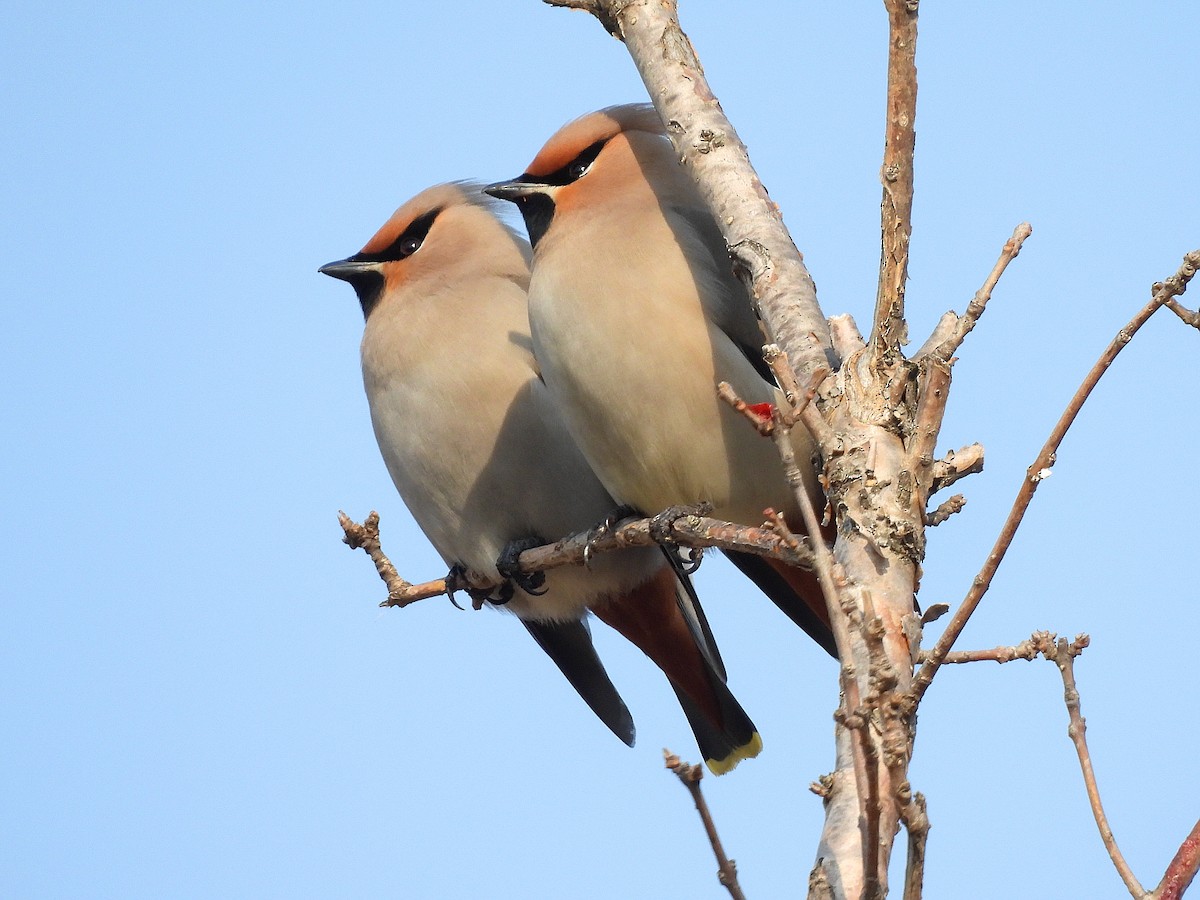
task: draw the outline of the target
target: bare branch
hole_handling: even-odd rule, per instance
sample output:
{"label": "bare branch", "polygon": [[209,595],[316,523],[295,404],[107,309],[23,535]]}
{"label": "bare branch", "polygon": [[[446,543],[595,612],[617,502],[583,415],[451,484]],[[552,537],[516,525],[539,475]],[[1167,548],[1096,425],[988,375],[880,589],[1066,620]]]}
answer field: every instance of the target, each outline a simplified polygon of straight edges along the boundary
{"label": "bare branch", "polygon": [[907,324],[904,317],[905,288],[908,274],[909,245],[912,229],[912,211],[917,83],[915,56],[917,32],[918,4],[907,0],[885,0],[890,22],[885,144],[881,176],[883,195],[881,210],[882,249],[878,289],[873,328],[870,341],[876,359],[899,352],[899,348],[907,342]]}
{"label": "bare branch", "polygon": [[774,426],[769,411],[764,411],[761,404],[747,404],[728,383],[722,381],[717,384],[717,393],[719,398],[748,420],[753,427],[764,437],[771,436]]}
{"label": "bare branch", "polygon": [[[1035,660],[1040,654],[1051,659],[1055,652],[1057,636],[1050,632],[1040,631],[1034,633],[1031,637],[1014,646],[1000,646],[990,649],[949,652],[943,660],[943,664],[962,664],[985,661],[995,662],[1001,664],[1017,660]],[[921,653],[917,659],[922,662],[928,657],[928,653]]]}
{"label": "bare branch", "polygon": [[680,28],[676,0],[547,0],[551,5],[585,9],[625,43],[684,166],[689,169],[728,246],[735,272],[742,279],[772,338],[787,350],[797,371],[805,378],[818,368],[834,365],[827,322],[817,303],[815,285],[778,212],[750,162],[747,149],[724,114],[709,85],[691,43]]}
{"label": "bare branch", "polygon": [[908,462],[922,492],[922,505],[933,494],[934,462],[933,456],[949,397],[951,374],[949,362],[930,356],[919,364],[917,409],[913,426],[913,433],[907,449]]}
{"label": "bare branch", "polygon": [[1184,841],[1176,855],[1172,860],[1161,882],[1150,896],[1158,900],[1176,900],[1181,897],[1191,883],[1200,868],[1200,821],[1198,821]]}
{"label": "bare branch", "polygon": [[1013,234],[1005,244],[998,260],[983,285],[970,302],[963,316],[958,319],[954,330],[949,337],[934,347],[930,347],[931,339],[918,355],[925,354],[949,362],[983,313],[995,287],[1008,265],[1019,253],[1025,240],[1032,234],[1032,227],[1027,223],[1022,223],[1014,230]]}
{"label": "bare branch", "polygon": [[1171,310],[1185,323],[1200,330],[1200,311],[1195,312],[1187,309],[1175,300],[1172,299],[1167,301],[1165,305]]}
{"label": "bare branch", "polygon": [[867,885],[878,885],[879,855],[877,785],[877,752],[866,734],[869,718],[862,705],[851,638],[852,620],[862,621],[853,601],[840,589],[832,553],[822,539],[818,516],[795,461],[790,432],[799,417],[814,435],[825,435],[827,440],[834,440],[830,428],[811,403],[817,388],[829,373],[821,368],[811,375],[808,388],[802,391],[786,354],[778,345],[770,344],[764,347],[764,356],[782,389],[783,397],[776,414],[773,436],[789,482],[793,488],[815,556],[814,566],[826,605],[841,664],[842,705],[835,713],[835,720],[847,731],[858,807],[858,823]]}
{"label": "bare branch", "polygon": [[906,828],[908,835],[908,849],[903,900],[921,900],[923,893],[923,882],[925,863],[927,838],[930,827],[925,799],[922,794],[918,793],[913,796],[912,804],[905,817]]}
{"label": "bare branch", "polygon": [[[338,518],[344,532],[343,542],[353,549],[363,549],[375,564],[376,570],[389,592],[389,597],[380,605],[402,607],[418,600],[450,593],[456,589],[465,589],[473,584],[456,584],[453,579],[445,578],[422,584],[414,585],[400,577],[395,567],[382,550],[379,532],[379,514],[372,510],[361,525],[350,519],[343,511],[339,511]],[[482,582],[480,586],[486,586],[487,582]]]}
{"label": "bare branch", "polygon": [[703,776],[703,768],[699,765],[691,765],[682,761],[678,756],[664,749],[665,766],[677,775],[691,795],[706,831],[718,863],[718,880],[727,889],[734,900],[746,900],[738,882],[736,863],[726,857],[710,811],[700,788],[700,782]]}
{"label": "bare branch", "polygon": [[1064,638],[1058,639],[1056,651],[1050,658],[1056,663],[1062,676],[1064,687],[1064,699],[1070,718],[1068,733],[1076,748],[1090,805],[1104,844],[1119,874],[1133,897],[1141,900],[1146,893],[1121,854],[1110,827],[1102,806],[1086,739],[1086,723],[1081,713],[1080,698],[1074,677],[1073,660],[1090,644],[1087,635],[1078,635],[1073,643]]}
{"label": "bare branch", "polygon": [[1162,283],[1156,283],[1152,299],[1116,336],[1087,375],[1027,472],[1008,517],[992,550],[959,608],[952,617],[944,632],[929,653],[928,658],[915,677],[912,686],[914,699],[919,700],[931,682],[939,666],[987,591],[995,574],[1007,551],[1040,483],[1050,474],[1059,446],[1091,392],[1116,357],[1153,313],[1173,297],[1183,293],[1200,264],[1200,249],[1188,254],[1177,273]]}
{"label": "bare branch", "polygon": [[[699,515],[684,515],[670,521],[670,540],[677,545],[698,549],[710,547],[744,551],[779,559],[810,570],[814,565],[814,554],[808,545],[795,539],[785,540],[771,529],[738,525]],[[361,526],[342,513],[338,515],[346,535],[344,541],[354,549],[363,548],[376,564],[376,568],[389,591],[389,597],[379,605],[386,607],[403,607],[420,600],[448,594],[456,590],[487,591],[499,585],[480,573],[464,572],[460,575],[414,584],[403,579],[381,549],[378,528],[379,514],[372,512]],[[656,546],[658,542],[651,534],[651,518],[626,520],[597,537],[592,531],[566,537],[556,542],[524,551],[518,558],[520,571],[530,573],[571,565],[585,565],[585,550],[588,555],[629,547]]]}
{"label": "bare branch", "polygon": [[824,450],[836,442],[835,436],[823,418],[810,405],[817,389],[829,374],[828,369],[818,368],[811,374],[808,388],[802,391],[797,382],[797,376],[785,351],[777,343],[764,345],[763,352],[764,358],[779,384],[790,409],[784,410],[785,419],[790,424],[802,419],[819,446]]}

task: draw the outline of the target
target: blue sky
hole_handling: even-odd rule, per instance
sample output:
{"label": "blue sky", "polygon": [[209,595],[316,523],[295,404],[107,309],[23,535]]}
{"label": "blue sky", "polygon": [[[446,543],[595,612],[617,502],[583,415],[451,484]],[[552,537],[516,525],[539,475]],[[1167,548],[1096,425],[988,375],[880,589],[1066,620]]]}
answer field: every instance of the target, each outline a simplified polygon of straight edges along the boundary
{"label": "blue sky", "polygon": [[[602,728],[516,624],[499,613],[460,613],[441,600],[387,612],[370,563],[340,544],[335,512],[381,511],[385,543],[404,575],[418,581],[443,573],[395,494],[374,446],[356,359],[362,321],[351,291],[315,270],[358,249],[399,203],[436,181],[517,175],[556,127],[584,111],[645,97],[625,50],[586,15],[522,3],[381,4],[10,4],[0,38],[3,292],[0,379],[4,408],[0,661],[0,893],[13,897],[724,897],[686,792],[660,768],[660,747],[697,757],[667,684],[638,652],[603,634],[600,648],[639,725],[639,745],[629,751]],[[967,511],[932,533],[921,600],[958,602],[986,554],[1025,468],[1097,353],[1200,238],[1195,186],[1200,143],[1193,105],[1200,78],[1187,4],[926,4],[921,23],[916,206],[909,299],[915,345],[946,308],[963,309],[1019,221],[1035,229],[961,353],[941,449],[983,442],[987,471],[965,483]],[[1193,636],[1200,625],[1195,570],[1200,335],[1162,313],[1126,349],[1082,414],[962,647],[1015,643],[1037,628],[1094,636],[1077,670],[1104,800],[1131,865],[1151,887],[1200,812]],[[824,310],[868,319],[877,268],[885,19],[880,4],[747,3],[741,13],[693,0],[681,12],[713,85],[807,258]],[[1089,817],[1054,669],[1044,662],[945,670],[923,705],[912,779],[931,809],[928,897],[1124,896]],[[806,785],[831,767],[836,668],[717,558],[698,579],[737,694],[764,734],[764,755],[705,787],[749,897],[796,895],[812,863],[822,811]]]}

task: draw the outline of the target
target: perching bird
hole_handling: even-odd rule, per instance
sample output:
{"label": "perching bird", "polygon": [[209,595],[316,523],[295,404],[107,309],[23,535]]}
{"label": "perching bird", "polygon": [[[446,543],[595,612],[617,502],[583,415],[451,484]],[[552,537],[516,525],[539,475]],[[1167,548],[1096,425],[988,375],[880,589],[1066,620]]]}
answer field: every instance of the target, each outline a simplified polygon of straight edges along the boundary
{"label": "perching bird", "polygon": [[[782,511],[793,530],[802,531],[799,510],[772,442],[764,439],[716,395],[715,384],[726,380],[747,403],[776,403],[777,391],[761,358],[762,332],[742,286],[733,276],[724,241],[650,105],[626,105],[590,113],[564,126],[548,141],[521,177],[486,187],[488,194],[517,203],[535,248],[528,304],[535,354],[554,401],[591,466],[613,497],[650,515],[676,505],[712,503],[714,516],[749,525],[761,524],[766,506]],[[813,573],[748,554],[731,554],[733,561],[825,650],[836,653],[823,599]],[[812,441],[800,426],[793,433],[809,492],[819,510],[824,502],[811,465]]]}
{"label": "perching bird", "polygon": [[658,548],[631,549],[594,555],[589,568],[565,567],[545,572],[543,593],[522,577],[503,580],[496,559],[525,539],[540,543],[592,528],[617,507],[588,466],[556,414],[532,354],[527,312],[530,246],[496,217],[492,200],[468,183],[430,187],[402,206],[356,255],[321,267],[321,272],[353,285],[367,320],[361,350],[364,382],[377,441],[395,485],[419,526],[448,564],[465,567],[504,583],[489,599],[515,613],[600,719],[628,745],[635,739],[632,718],[594,650],[586,618],[589,610],[640,648],[667,674],[710,768],[719,775],[762,749],[756,728],[726,686],[722,662],[688,577]]}

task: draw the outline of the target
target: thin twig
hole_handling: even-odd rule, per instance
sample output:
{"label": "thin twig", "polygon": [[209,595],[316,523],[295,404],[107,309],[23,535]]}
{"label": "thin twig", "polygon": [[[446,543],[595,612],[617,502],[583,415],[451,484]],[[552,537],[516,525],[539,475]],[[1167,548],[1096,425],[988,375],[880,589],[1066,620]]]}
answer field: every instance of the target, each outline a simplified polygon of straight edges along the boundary
{"label": "thin twig", "polygon": [[1086,722],[1081,713],[1080,699],[1073,671],[1073,661],[1089,644],[1088,635],[1078,635],[1074,642],[1061,637],[1057,643],[1056,652],[1050,657],[1059,668],[1064,683],[1064,699],[1069,715],[1070,722],[1068,732],[1077,752],[1090,805],[1104,844],[1120,876],[1135,899],[1140,900],[1146,893],[1121,854],[1103,809],[1086,739]]}
{"label": "thin twig", "polygon": [[734,900],[746,900],[738,882],[736,862],[726,857],[711,814],[700,787],[703,771],[701,766],[687,764],[668,750],[664,749],[665,766],[674,772],[690,793],[709,839],[718,863],[718,880],[727,889]]}
{"label": "thin twig", "polygon": [[959,608],[953,615],[944,632],[929,653],[927,660],[914,678],[912,692],[915,701],[919,701],[931,682],[939,666],[984,596],[1022,521],[1038,486],[1049,474],[1056,460],[1057,450],[1083,405],[1109,366],[1149,317],[1170,299],[1183,293],[1200,264],[1200,249],[1188,254],[1179,270],[1164,283],[1156,283],[1153,297],[1116,336],[1087,375],[1027,472],[1012,508],[988,557]]}
{"label": "thin twig", "polygon": [[[963,664],[988,661],[1001,664],[1017,660],[1032,661],[1042,654],[1048,658],[1054,654],[1057,636],[1050,632],[1040,631],[1015,646],[1000,646],[988,649],[956,651],[950,651],[943,660],[943,664]],[[918,661],[923,662],[928,654],[923,652],[918,656]]]}
{"label": "thin twig", "polygon": [[964,341],[966,336],[973,328],[983,313],[995,287],[1010,262],[1019,254],[1024,242],[1033,233],[1030,223],[1022,223],[1016,227],[1012,235],[1005,244],[995,265],[983,285],[970,302],[965,312],[958,320],[956,327],[950,337],[929,351],[930,356],[948,362]]}
{"label": "thin twig", "polygon": [[[770,436],[774,427],[769,408],[771,404],[748,404],[739,396],[728,382],[718,382],[717,389],[718,397],[750,422],[762,436]],[[764,414],[763,405],[768,408]]]}
{"label": "thin twig", "polygon": [[788,404],[781,412],[789,426],[801,418],[819,447],[825,452],[835,443],[835,438],[829,426],[811,405],[817,390],[830,374],[829,369],[819,368],[812,373],[806,390],[801,389],[787,353],[777,344],[772,343],[763,346],[763,356],[781,388]]}
{"label": "thin twig", "polygon": [[[447,579],[442,579],[428,584],[414,585],[401,577],[394,565],[382,550],[379,532],[379,514],[372,510],[362,524],[355,523],[343,511],[339,511],[338,518],[344,532],[343,542],[353,549],[363,549],[375,565],[377,573],[389,591],[389,597],[382,605],[403,606],[427,596],[434,596],[448,593]],[[428,593],[436,585],[437,590]]]}
{"label": "thin twig", "polygon": [[804,547],[800,537],[790,530],[782,514],[771,508],[764,509],[765,525],[779,536],[786,546],[797,548]]}
{"label": "thin twig", "polygon": [[1172,311],[1185,323],[1200,330],[1200,311],[1190,311],[1176,300],[1172,299],[1166,302],[1165,306]]}

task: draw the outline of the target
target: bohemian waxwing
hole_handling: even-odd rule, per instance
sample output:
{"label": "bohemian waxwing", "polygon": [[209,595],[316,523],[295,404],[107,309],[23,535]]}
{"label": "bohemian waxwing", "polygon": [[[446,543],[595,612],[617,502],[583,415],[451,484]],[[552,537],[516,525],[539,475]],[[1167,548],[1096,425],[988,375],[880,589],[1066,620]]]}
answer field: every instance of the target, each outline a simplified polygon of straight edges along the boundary
{"label": "bohemian waxwing", "polygon": [[[799,511],[774,447],[717,397],[714,385],[726,380],[747,403],[777,403],[777,391],[762,360],[763,334],[742,285],[734,278],[724,241],[650,105],[615,106],[581,117],[558,130],[519,178],[486,187],[488,194],[517,203],[535,249],[528,304],[534,352],[553,400],[589,463],[613,498],[651,515],[673,506],[711,502],[716,516],[741,524],[760,525],[766,506],[782,511],[793,530],[803,531]],[[813,573],[748,554],[727,555],[828,653],[836,654],[824,602]],[[807,487],[819,510],[824,503],[812,465],[811,437],[800,427],[792,431]]]}
{"label": "bohemian waxwing", "polygon": [[[558,538],[593,527],[617,506],[588,467],[556,413],[532,355],[527,312],[530,247],[494,215],[493,202],[475,186],[461,183],[433,186],[403,205],[357,254],[319,270],[353,285],[367,321],[361,347],[363,376],[376,437],[391,478],[419,526],[446,562],[501,580],[496,559],[514,542]],[[754,726],[728,689],[720,657],[689,579],[657,548],[641,548],[594,555],[589,568],[563,567],[545,573],[542,593],[528,581],[508,582],[488,599],[514,613],[602,721],[628,745],[634,742],[634,723],[593,648],[586,616],[590,610],[644,651],[668,676],[710,768],[719,774],[759,752],[762,744]]]}

